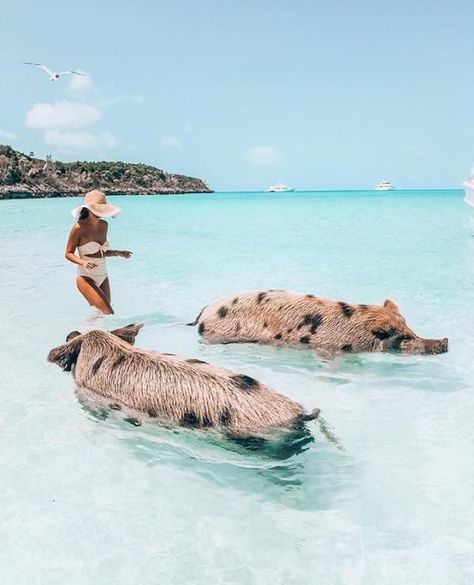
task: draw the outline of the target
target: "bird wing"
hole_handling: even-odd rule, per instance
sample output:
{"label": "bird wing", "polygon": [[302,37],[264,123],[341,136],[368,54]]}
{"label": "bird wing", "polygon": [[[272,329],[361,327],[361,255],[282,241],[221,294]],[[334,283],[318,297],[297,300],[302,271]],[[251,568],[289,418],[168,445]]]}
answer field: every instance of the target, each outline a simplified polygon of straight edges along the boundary
{"label": "bird wing", "polygon": [[85,75],[87,74],[71,70],[66,70],[68,71],[63,71],[58,73],[58,75],[71,74],[83,76],[87,76]]}
{"label": "bird wing", "polygon": [[50,70],[47,66],[42,64],[30,62],[24,62],[24,64],[32,65],[36,66],[46,72],[49,76],[53,76],[54,74],[54,72]]}

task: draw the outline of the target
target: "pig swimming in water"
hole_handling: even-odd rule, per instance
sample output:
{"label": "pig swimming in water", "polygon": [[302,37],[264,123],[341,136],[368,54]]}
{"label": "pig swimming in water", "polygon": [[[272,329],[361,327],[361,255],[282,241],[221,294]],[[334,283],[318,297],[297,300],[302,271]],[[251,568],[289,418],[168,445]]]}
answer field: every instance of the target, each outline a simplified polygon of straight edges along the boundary
{"label": "pig swimming in water", "polygon": [[114,410],[121,410],[129,416],[128,421],[133,423],[150,422],[172,426],[206,429],[213,428],[232,438],[264,437],[274,431],[295,430],[302,429],[303,422],[318,418],[319,408],[306,415],[302,406],[250,377],[221,368],[196,359],[187,359],[154,351],[139,349],[131,346],[142,325],[131,325],[111,332],[95,330],[82,334],[76,331],[70,333],[65,344],[50,350],[47,361],[57,364],[65,371],[72,371],[78,390],[84,390],[88,398],[96,399],[98,403]]}
{"label": "pig swimming in water", "polygon": [[439,354],[448,351],[448,339],[425,339],[418,336],[407,325],[396,304],[387,299],[382,306],[361,304],[350,304],[316,297],[310,294],[299,294],[276,290],[264,292],[245,292],[233,295],[206,306],[191,325],[198,325],[199,334],[209,341],[223,343],[260,343],[347,352],[371,352],[394,351],[406,354]]}

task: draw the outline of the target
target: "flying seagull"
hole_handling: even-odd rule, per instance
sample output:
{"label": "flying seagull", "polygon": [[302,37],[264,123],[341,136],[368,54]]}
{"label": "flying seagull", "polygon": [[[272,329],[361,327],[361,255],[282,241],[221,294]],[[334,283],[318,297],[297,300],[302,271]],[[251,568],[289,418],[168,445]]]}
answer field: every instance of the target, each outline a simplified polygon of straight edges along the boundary
{"label": "flying seagull", "polygon": [[59,79],[61,75],[69,74],[85,76],[86,74],[76,71],[71,70],[59,72],[54,72],[45,65],[37,63],[28,62],[24,62],[24,64],[33,65],[44,71],[48,74],[50,81],[55,81]]}

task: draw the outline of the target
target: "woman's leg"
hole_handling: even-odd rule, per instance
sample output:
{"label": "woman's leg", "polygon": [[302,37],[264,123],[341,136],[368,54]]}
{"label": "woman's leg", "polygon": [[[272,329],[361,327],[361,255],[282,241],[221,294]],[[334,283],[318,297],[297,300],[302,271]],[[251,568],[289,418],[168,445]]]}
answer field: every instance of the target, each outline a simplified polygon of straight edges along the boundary
{"label": "woman's leg", "polygon": [[90,305],[95,307],[103,313],[106,314],[113,314],[114,312],[109,301],[103,291],[96,285],[92,279],[82,276],[76,276],[76,282],[77,288],[86,299]]}
{"label": "woman's leg", "polygon": [[104,294],[109,304],[111,304],[111,294],[109,278],[107,277],[101,285],[100,288],[101,290]]}

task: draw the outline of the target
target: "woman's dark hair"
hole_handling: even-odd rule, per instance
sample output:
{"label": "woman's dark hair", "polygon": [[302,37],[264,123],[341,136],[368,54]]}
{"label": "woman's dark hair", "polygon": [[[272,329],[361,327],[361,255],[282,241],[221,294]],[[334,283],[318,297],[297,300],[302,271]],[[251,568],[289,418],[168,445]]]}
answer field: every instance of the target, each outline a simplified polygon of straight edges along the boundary
{"label": "woman's dark hair", "polygon": [[87,208],[83,207],[80,212],[78,219],[78,220],[82,220],[87,218],[89,214],[89,210]]}

